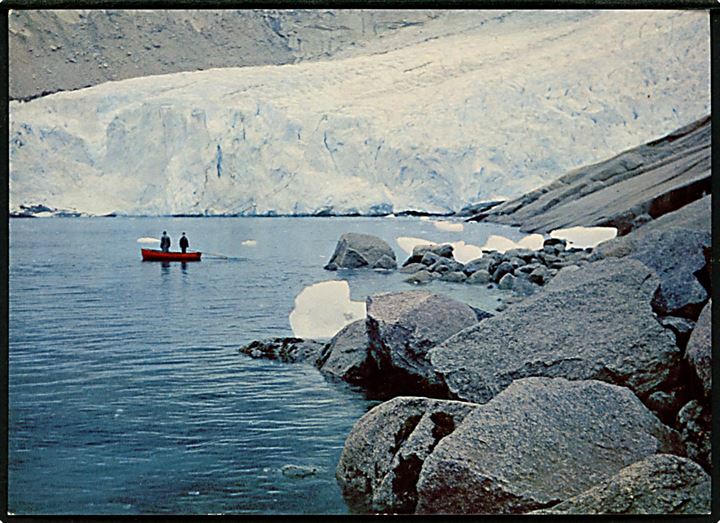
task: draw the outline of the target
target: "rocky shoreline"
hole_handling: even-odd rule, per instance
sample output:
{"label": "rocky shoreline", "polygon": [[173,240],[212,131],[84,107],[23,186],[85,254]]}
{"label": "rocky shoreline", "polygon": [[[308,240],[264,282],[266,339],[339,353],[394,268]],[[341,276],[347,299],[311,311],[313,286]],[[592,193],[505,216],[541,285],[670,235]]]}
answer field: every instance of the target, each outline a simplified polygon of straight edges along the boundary
{"label": "rocky shoreline", "polygon": [[[511,299],[492,314],[422,288],[367,297],[366,318],[347,325],[328,342],[285,338],[255,342],[239,350],[248,355],[314,365],[326,377],[360,385],[383,401],[356,422],[345,443],[336,476],[349,505],[357,512],[433,514],[439,513],[536,514],[697,514],[710,512],[711,430],[711,196],[703,191],[666,191],[668,184],[660,183],[654,197],[647,177],[642,181],[644,202],[663,202],[662,213],[644,213],[622,222],[621,235],[590,249],[573,249],[560,239],[548,238],[540,250],[520,249],[490,253],[464,264],[454,259],[452,245],[418,245],[399,270],[418,286],[436,279],[461,283],[490,285],[513,291]],[[378,238],[344,235],[327,268],[396,270],[396,257],[390,246]],[[663,149],[668,143],[705,135],[706,121],[643,150],[665,167],[641,170],[621,159],[612,164],[626,169],[625,182],[654,171],[668,177],[667,165],[685,166]],[[692,173],[693,180],[675,178],[680,185],[709,177],[709,165]],[[523,221],[525,230],[543,230],[544,217],[533,228]],[[502,205],[484,210],[501,214],[510,207]],[[539,190],[535,196],[551,194],[552,188]],[[610,223],[599,219],[585,224]],[[523,214],[521,205],[512,213]]]}

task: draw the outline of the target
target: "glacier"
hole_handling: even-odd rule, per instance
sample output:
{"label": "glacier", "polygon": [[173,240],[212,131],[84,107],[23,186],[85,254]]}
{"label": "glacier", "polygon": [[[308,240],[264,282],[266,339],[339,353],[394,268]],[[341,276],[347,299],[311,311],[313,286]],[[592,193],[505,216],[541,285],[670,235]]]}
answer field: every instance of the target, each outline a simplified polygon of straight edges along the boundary
{"label": "glacier", "polygon": [[388,39],[376,51],[318,61],[177,73],[124,80],[10,104],[10,212],[33,206],[88,214],[163,215],[260,215],[385,214],[410,210],[434,213],[451,213],[472,202],[511,198],[548,183],[571,169],[602,160],[631,147],[659,137],[710,112],[709,15],[703,11],[544,11],[492,12],[465,12],[462,25],[427,25],[410,40]]}

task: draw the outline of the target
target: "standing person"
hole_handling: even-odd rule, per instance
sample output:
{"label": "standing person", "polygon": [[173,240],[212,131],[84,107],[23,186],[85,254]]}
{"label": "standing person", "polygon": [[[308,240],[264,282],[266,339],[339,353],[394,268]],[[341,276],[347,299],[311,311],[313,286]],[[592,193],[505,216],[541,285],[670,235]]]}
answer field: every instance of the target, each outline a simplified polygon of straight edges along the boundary
{"label": "standing person", "polygon": [[169,252],[169,251],[171,244],[171,240],[166,231],[163,231],[160,243],[161,250],[164,252]]}
{"label": "standing person", "polygon": [[186,251],[189,246],[189,242],[185,235],[185,232],[183,232],[181,237],[179,241],[179,244],[182,251],[182,253],[186,253]]}

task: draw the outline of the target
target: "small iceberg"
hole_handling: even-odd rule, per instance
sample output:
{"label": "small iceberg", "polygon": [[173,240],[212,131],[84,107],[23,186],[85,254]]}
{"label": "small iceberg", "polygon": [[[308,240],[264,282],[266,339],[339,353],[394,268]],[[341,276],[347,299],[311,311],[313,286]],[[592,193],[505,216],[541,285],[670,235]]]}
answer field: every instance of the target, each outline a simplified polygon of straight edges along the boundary
{"label": "small iceberg", "polygon": [[462,223],[458,223],[447,221],[435,221],[434,224],[435,228],[443,231],[454,232],[461,232],[464,230],[464,226]]}
{"label": "small iceberg", "polygon": [[550,234],[550,238],[562,239],[568,241],[568,247],[585,248],[593,248],[605,241],[615,238],[617,235],[617,229],[613,227],[587,227],[577,226],[575,227],[553,230]]}
{"label": "small iceberg", "polygon": [[302,290],[295,299],[295,307],[289,318],[294,335],[301,338],[329,338],[333,336],[346,325],[366,317],[366,307],[365,302],[355,302],[350,299],[350,290],[348,282],[343,280],[332,280],[318,283],[309,286]]}
{"label": "small iceberg", "polygon": [[246,246],[255,246],[257,245],[257,241],[255,240],[249,239],[241,242],[241,245]]}

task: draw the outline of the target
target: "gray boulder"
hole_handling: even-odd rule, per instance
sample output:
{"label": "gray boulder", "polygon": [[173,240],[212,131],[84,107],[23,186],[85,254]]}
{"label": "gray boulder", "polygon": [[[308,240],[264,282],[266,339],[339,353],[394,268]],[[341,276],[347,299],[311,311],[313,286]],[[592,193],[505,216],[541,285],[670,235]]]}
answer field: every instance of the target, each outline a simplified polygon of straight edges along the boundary
{"label": "gray boulder", "polygon": [[351,505],[362,511],[402,513],[413,513],[417,500],[416,484],[422,464],[441,439],[451,433],[476,406],[472,404],[416,397],[397,397],[372,409],[356,422],[345,442],[336,473],[341,489]]}
{"label": "gray boulder", "polygon": [[395,373],[427,385],[435,385],[435,375],[427,358],[428,350],[461,330],[477,323],[477,317],[474,310],[468,305],[444,296],[422,291],[409,291],[371,296],[367,298],[367,330],[370,343],[371,354],[380,372]]}
{"label": "gray boulder", "polygon": [[405,274],[413,274],[419,271],[428,268],[424,264],[418,263],[411,263],[404,266],[398,271]]}
{"label": "gray boulder", "polygon": [[492,281],[492,277],[488,271],[480,269],[474,272],[467,278],[466,283],[471,284],[486,284]]}
{"label": "gray boulder", "polygon": [[463,283],[467,278],[464,272],[460,271],[454,271],[450,272],[446,272],[442,277],[441,280],[450,282],[459,283]]}
{"label": "gray boulder", "polygon": [[559,274],[539,292],[495,316],[466,329],[429,351],[432,368],[443,379],[453,398],[484,404],[517,379],[533,376],[562,377],[577,380],[596,379],[629,387],[643,399],[675,378],[681,357],[672,335],[658,323],[650,306],[651,297],[659,282],[649,269],[636,260],[606,260],[587,266],[585,270]]}
{"label": "gray boulder", "polygon": [[397,268],[397,263],[394,257],[391,257],[387,255],[383,255],[374,263],[373,268],[374,269],[388,270],[392,270]]}
{"label": "gray boulder", "polygon": [[238,351],[254,358],[268,359],[280,361],[286,363],[307,363],[316,366],[318,365],[318,361],[322,360],[322,355],[325,343],[312,340],[305,340],[300,338],[288,337],[284,338],[280,337],[254,341],[240,348]]}
{"label": "gray boulder", "polygon": [[[335,270],[343,268],[359,268],[364,267],[373,268],[379,263],[393,269],[397,267],[395,254],[391,247],[383,240],[375,236],[365,234],[353,233],[345,233],[341,237],[331,258],[324,268],[328,270]],[[380,261],[384,257],[389,258],[394,263],[390,263],[386,260]]]}
{"label": "gray boulder", "polygon": [[670,330],[674,333],[677,346],[684,350],[687,346],[691,334],[695,326],[695,322],[684,318],[673,316],[659,316],[658,319],[661,324],[664,327]]}
{"label": "gray boulder", "polygon": [[634,251],[630,256],[641,261],[656,272],[660,279],[660,285],[653,299],[653,307],[660,314],[686,317],[693,320],[697,318],[702,307],[709,297],[707,292],[695,275],[703,270],[706,264],[704,249],[711,245],[711,235],[708,233],[679,229],[648,234],[636,242]]}
{"label": "gray boulder", "polygon": [[365,318],[349,324],[342,329],[330,340],[325,350],[325,358],[320,368],[321,372],[351,383],[359,383],[365,381],[371,374],[374,368],[369,353],[369,342],[366,331]]}
{"label": "gray boulder", "polygon": [[550,280],[550,275],[549,271],[545,266],[539,266],[530,273],[529,278],[530,281],[539,285],[543,285]]}
{"label": "gray boulder", "polygon": [[687,449],[687,456],[705,468],[707,471],[711,471],[711,451],[712,447],[711,434],[711,411],[710,407],[696,400],[692,400],[685,405],[679,412],[677,418],[677,425],[682,437],[682,441]]}
{"label": "gray boulder", "polygon": [[507,274],[512,274],[514,270],[513,265],[509,262],[503,261],[497,266],[493,272],[493,280],[497,283]]}
{"label": "gray boulder", "polygon": [[685,356],[687,361],[698,377],[702,386],[704,394],[709,398],[712,390],[712,301],[711,299],[704,308],[689,339]]}
{"label": "gray boulder", "polygon": [[709,514],[711,509],[711,478],[700,466],[687,458],[666,454],[656,454],[622,469],[618,474],[594,487],[551,508],[534,512],[531,514],[624,514],[628,515],[645,514],[667,515],[674,514]]}
{"label": "gray boulder", "polygon": [[435,264],[442,259],[440,256],[430,251],[427,252],[425,252],[419,262],[429,267]]}
{"label": "gray boulder", "polygon": [[453,432],[441,440],[423,463],[418,481],[416,513],[457,513],[514,514],[547,507],[578,494],[608,479],[630,464],[657,453],[683,453],[677,433],[665,426],[626,388],[595,381],[574,382],[562,379],[528,378],[514,383],[490,402],[473,410]]}
{"label": "gray boulder", "polygon": [[480,270],[488,271],[489,273],[489,268],[494,261],[494,259],[485,255],[484,257],[472,260],[465,265],[463,270],[468,276]]}
{"label": "gray boulder", "polygon": [[498,288],[504,290],[509,290],[513,289],[514,284],[517,279],[513,274],[507,273],[499,280],[498,284]]}
{"label": "gray boulder", "polygon": [[433,276],[431,272],[425,269],[414,272],[415,273],[410,276],[403,281],[414,284],[424,284],[428,283],[433,280]]}

